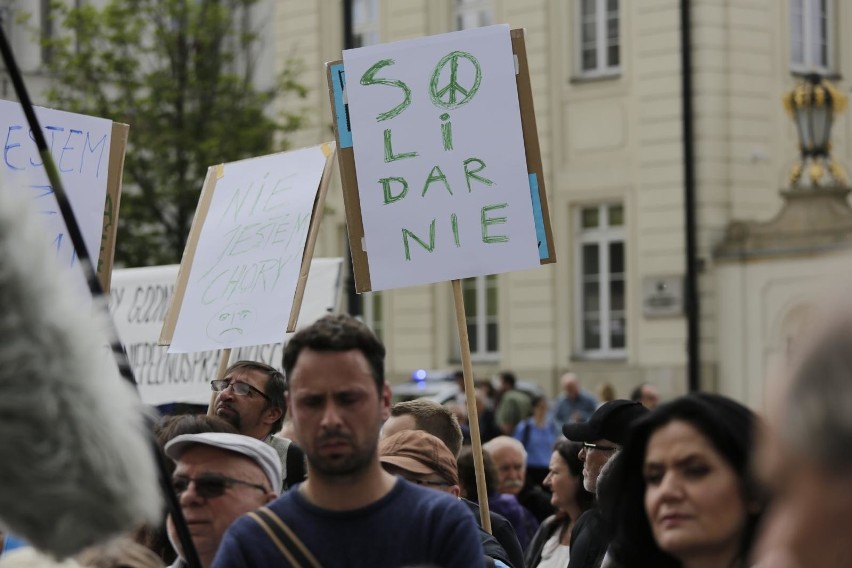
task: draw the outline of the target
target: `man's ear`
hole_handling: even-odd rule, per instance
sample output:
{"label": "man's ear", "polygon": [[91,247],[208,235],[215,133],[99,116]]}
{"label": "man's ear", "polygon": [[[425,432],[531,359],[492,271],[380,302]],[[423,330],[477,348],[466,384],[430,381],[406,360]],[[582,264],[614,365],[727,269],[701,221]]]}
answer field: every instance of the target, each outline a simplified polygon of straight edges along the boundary
{"label": "man's ear", "polygon": [[277,407],[269,407],[266,411],[266,416],[263,423],[272,424],[279,419],[284,415],[284,409]]}
{"label": "man's ear", "polygon": [[265,503],[268,503],[278,497],[274,492],[267,492],[265,495]]}
{"label": "man's ear", "polygon": [[390,417],[390,410],[392,398],[392,393],[391,388],[388,384],[384,384],[381,395],[382,413],[382,420],[385,421]]}
{"label": "man's ear", "polygon": [[453,485],[448,488],[448,492],[454,496],[454,497],[459,498],[460,496],[460,486],[458,485]]}

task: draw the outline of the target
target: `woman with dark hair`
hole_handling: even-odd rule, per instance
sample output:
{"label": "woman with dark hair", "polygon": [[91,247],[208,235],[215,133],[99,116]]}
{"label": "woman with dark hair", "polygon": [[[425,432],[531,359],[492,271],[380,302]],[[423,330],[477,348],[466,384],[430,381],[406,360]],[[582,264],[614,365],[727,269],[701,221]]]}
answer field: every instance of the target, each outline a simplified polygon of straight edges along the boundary
{"label": "woman with dark hair", "polygon": [[525,563],[528,568],[563,568],[568,565],[571,533],[575,522],[581,514],[590,508],[594,502],[594,495],[583,488],[583,465],[578,456],[583,444],[562,439],[556,442],[550,459],[549,470],[543,484],[551,490],[551,504],[557,509],[557,513],[544,521],[535,535],[525,554]]}
{"label": "woman with dark hair", "polygon": [[635,424],[607,480],[616,490],[600,504],[614,532],[609,554],[612,565],[623,567],[741,568],[746,565],[748,553],[764,504],[750,475],[748,467],[756,418],[750,410],[737,402],[719,395],[699,393],[679,398],[658,407]]}

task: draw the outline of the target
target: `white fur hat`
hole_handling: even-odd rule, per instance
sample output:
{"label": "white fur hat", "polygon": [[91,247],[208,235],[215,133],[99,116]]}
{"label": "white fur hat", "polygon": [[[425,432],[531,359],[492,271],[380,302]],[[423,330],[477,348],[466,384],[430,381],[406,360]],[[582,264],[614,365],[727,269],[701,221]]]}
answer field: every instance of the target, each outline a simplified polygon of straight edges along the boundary
{"label": "white fur hat", "polygon": [[255,438],[239,434],[211,432],[194,434],[185,434],[177,436],[168,442],[165,446],[165,452],[170,458],[178,460],[185,450],[196,444],[202,444],[245,455],[257,463],[267,477],[274,493],[279,494],[282,486],[282,465],[277,452],[269,445]]}

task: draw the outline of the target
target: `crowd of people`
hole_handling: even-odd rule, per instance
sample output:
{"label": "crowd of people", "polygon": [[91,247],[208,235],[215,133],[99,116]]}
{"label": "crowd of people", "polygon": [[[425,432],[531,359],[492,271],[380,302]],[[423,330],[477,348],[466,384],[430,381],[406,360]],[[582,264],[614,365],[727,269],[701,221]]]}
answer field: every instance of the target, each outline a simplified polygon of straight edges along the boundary
{"label": "crowd of people", "polygon": [[[171,482],[202,568],[261,567],[479,567],[543,568],[654,567],[795,568],[852,566],[852,541],[845,533],[852,504],[852,318],[838,318],[792,359],[785,382],[777,382],[765,417],[720,394],[694,393],[661,403],[653,385],[638,385],[630,399],[596,400],[570,372],[561,377],[562,395],[551,408],[546,398],[521,392],[512,373],[503,373],[492,405],[484,388],[478,394],[481,420],[495,420],[481,451],[486,495],[477,482],[476,458],[454,409],[422,398],[391,405],[391,388],[384,379],[385,346],[354,317],[326,316],[295,334],[284,351],[283,374],[264,364],[244,361],[231,365],[222,379],[212,381],[213,415],[166,416],[157,423],[157,438],[172,467]],[[188,566],[173,519],[168,515],[159,527],[147,527],[71,559],[66,566]],[[33,558],[17,550],[0,561],[0,567],[31,565]]]}

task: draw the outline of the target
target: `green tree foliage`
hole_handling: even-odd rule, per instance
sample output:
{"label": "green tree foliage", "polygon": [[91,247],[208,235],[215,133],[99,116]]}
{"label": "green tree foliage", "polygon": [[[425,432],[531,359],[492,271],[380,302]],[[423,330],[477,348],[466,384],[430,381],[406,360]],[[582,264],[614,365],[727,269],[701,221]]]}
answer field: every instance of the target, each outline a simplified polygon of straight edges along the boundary
{"label": "green tree foliage", "polygon": [[301,126],[302,111],[274,115],[271,111],[278,95],[288,101],[306,96],[305,88],[296,81],[297,68],[291,60],[270,89],[259,89],[253,82],[260,37],[251,27],[249,13],[259,0],[108,0],[101,9],[88,2],[72,8],[65,2],[56,2],[51,9],[55,37],[43,40],[49,55],[47,67],[56,82],[48,94],[49,102],[64,110],[107,118],[130,125],[119,220],[116,261],[128,267],[180,262],[208,166],[286,149],[284,134]]}

